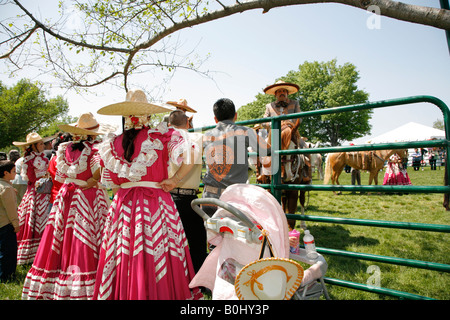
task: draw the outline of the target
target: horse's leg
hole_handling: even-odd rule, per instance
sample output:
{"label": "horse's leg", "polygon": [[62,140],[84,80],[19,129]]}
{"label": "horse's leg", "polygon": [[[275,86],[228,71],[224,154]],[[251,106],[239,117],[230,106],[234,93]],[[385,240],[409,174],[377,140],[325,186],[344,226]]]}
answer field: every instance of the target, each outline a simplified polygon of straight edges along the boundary
{"label": "horse's leg", "polygon": [[[305,198],[306,192],[305,190],[300,190],[299,199],[301,210],[301,215],[304,216],[305,212],[305,202],[306,196]],[[304,220],[301,220],[300,223],[300,225],[302,229],[306,229],[306,224]]]}
{"label": "horse's leg", "polygon": [[281,201],[283,212],[287,213],[287,205],[286,207],[287,199],[287,191],[283,191],[283,193],[281,197]]}
{"label": "horse's leg", "polygon": [[324,175],[322,166],[320,163],[318,166],[318,177],[321,181],[322,180],[324,179]]}
{"label": "horse's leg", "polygon": [[[340,185],[340,183],[338,179],[342,172],[345,166],[345,165],[341,167],[337,167],[334,171],[332,177],[332,181],[336,183],[336,185]],[[335,191],[334,193],[338,195],[341,195],[342,193],[342,191],[338,191],[337,194]],[[334,178],[333,176],[334,174]]]}
{"label": "horse's leg", "polygon": [[[290,214],[296,214],[299,195],[298,194],[298,190],[287,190],[285,191],[286,195],[286,205],[284,211],[285,213]],[[290,228],[290,229],[294,229],[295,228],[296,220],[294,219],[288,219],[287,221]]]}
{"label": "horse's leg", "polygon": [[[375,169],[371,171],[370,170],[369,181],[369,185],[373,184],[372,183],[373,180],[374,184],[374,185],[378,185],[378,173],[379,169]],[[367,193],[370,194],[370,193],[371,192]],[[380,192],[379,194],[381,194]]]}

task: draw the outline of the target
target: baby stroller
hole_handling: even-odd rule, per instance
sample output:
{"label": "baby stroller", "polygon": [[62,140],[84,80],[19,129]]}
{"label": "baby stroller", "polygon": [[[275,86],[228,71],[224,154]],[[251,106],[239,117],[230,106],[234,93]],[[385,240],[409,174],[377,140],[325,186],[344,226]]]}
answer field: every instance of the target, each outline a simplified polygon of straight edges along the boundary
{"label": "baby stroller", "polygon": [[[290,254],[289,246],[288,227],[286,217],[278,201],[267,191],[255,185],[245,184],[236,184],[227,188],[219,199],[209,198],[203,198],[192,201],[191,206],[204,220],[209,244],[214,247],[191,282],[190,288],[202,286],[211,290],[213,300],[224,300],[243,299],[237,292],[235,285],[242,269],[261,259],[268,260],[271,255],[277,259],[302,262],[311,266],[302,272],[302,277],[290,295],[288,299],[300,300],[317,299],[323,295],[329,299],[323,279],[328,266],[322,255],[318,254],[316,259],[312,260],[306,257],[306,251],[300,247],[300,254]],[[218,210],[211,218],[198,206],[202,204],[218,205]],[[267,240],[269,246],[264,245]]]}

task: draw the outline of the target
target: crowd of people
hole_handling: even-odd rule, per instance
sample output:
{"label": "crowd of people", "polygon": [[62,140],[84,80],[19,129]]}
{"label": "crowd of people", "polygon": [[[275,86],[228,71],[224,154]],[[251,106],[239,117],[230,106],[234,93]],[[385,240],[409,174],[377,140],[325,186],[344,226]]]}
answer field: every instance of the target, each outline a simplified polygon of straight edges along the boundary
{"label": "crowd of people", "polygon": [[[385,175],[383,181],[383,185],[412,185],[411,181],[407,172],[408,158],[402,158],[399,154],[395,153],[387,160]],[[423,170],[426,165],[427,156],[431,171],[432,170],[436,170],[437,159],[441,159],[441,166],[445,161],[445,152],[438,148],[434,147],[429,149],[421,148],[415,148],[413,153],[411,155],[413,171]]]}
{"label": "crowd of people", "polygon": [[[148,102],[145,93],[139,89],[128,92],[124,101],[101,108],[97,114],[123,117],[123,133],[115,134],[109,125],[98,122],[92,113],[80,114],[77,123],[59,125],[60,132],[46,139],[35,132],[28,133],[25,142],[12,142],[20,151],[14,148],[7,157],[0,158],[0,281],[7,281],[14,276],[17,265],[31,265],[23,284],[22,299],[92,299],[131,300],[144,299],[202,299],[205,288],[191,287],[190,283],[208,255],[207,235],[203,219],[191,208],[191,202],[198,197],[200,184],[204,183],[202,197],[218,199],[229,185],[248,182],[248,149],[270,157],[270,145],[254,129],[236,124],[236,109],[232,100],[223,98],[216,101],[212,109],[216,126],[204,133],[187,131],[194,126],[187,112],[196,113],[183,98],[163,105]],[[265,117],[301,112],[298,102],[287,97],[299,89],[297,85],[280,81],[264,89],[265,93],[275,96],[275,101],[266,105]],[[389,159],[383,184],[411,184],[402,160],[396,153]],[[151,116],[160,113],[169,113],[159,125],[152,125]],[[217,206],[204,204],[200,207],[210,218],[216,212]],[[355,169],[352,173],[352,184],[361,183],[359,172]],[[206,173],[202,175],[203,155],[206,163]]]}
{"label": "crowd of people", "polygon": [[422,172],[426,164],[426,160],[428,160],[431,170],[436,170],[438,160],[440,160],[441,166],[445,163],[446,159],[446,153],[444,148],[433,147],[428,149],[422,148],[415,148],[412,154],[412,165],[415,171],[419,171],[422,167]]}
{"label": "crowd of people", "polygon": [[[253,129],[235,124],[237,114],[233,101],[226,98],[218,99],[213,106],[214,118],[217,124],[215,128],[202,133],[188,131],[192,126],[192,117],[187,117],[186,112],[196,113],[184,99],[163,105],[148,102],[145,94],[141,89],[127,92],[126,100],[100,109],[97,114],[123,117],[123,133],[117,134],[105,130],[108,126],[98,122],[92,113],[81,114],[76,124],[59,125],[60,133],[45,139],[35,132],[28,133],[25,142],[11,143],[24,152],[22,157],[17,150],[12,150],[9,159],[0,161],[0,281],[10,280],[19,264],[31,265],[23,284],[22,299],[178,299],[201,299],[203,288],[191,288],[189,284],[208,254],[204,221],[191,209],[190,202],[198,196],[200,183],[204,184],[203,197],[219,198],[226,187],[232,184],[248,182],[248,165],[247,150],[251,149],[270,156],[270,147]],[[285,103],[274,106],[268,116],[298,112],[285,107],[293,84],[281,82],[270,87],[279,88],[277,100]],[[151,115],[169,112],[169,116],[155,127],[151,125]],[[202,177],[202,154],[206,155],[207,173]],[[214,214],[216,207],[201,206],[210,217]]]}

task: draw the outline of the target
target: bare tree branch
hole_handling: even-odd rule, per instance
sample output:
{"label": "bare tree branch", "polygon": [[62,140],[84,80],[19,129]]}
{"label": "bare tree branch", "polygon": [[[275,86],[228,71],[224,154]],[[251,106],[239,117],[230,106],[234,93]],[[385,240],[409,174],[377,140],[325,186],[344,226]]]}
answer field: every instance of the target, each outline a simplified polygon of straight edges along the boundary
{"label": "bare tree branch", "polygon": [[[407,22],[425,25],[450,31],[450,10],[413,5],[391,0],[251,0],[247,1],[215,0],[215,6],[219,9],[209,12],[208,3],[201,0],[185,1],[174,0],[168,1],[155,0],[150,2],[137,0],[130,3],[112,0],[77,3],[91,24],[85,21],[85,28],[83,32],[67,34],[62,31],[63,24],[48,26],[38,19],[17,0],[12,0],[33,23],[33,27],[24,26],[25,30],[16,37],[11,31],[9,39],[3,42],[10,42],[14,44],[7,53],[0,55],[0,59],[9,58],[17,68],[31,62],[29,50],[16,50],[25,45],[37,31],[42,31],[44,35],[43,51],[39,59],[44,56],[48,63],[52,64],[55,72],[70,86],[93,87],[111,80],[122,75],[126,91],[130,75],[140,67],[152,65],[169,68],[185,68],[199,72],[198,70],[179,57],[182,62],[160,63],[143,63],[138,61],[145,55],[158,54],[155,48],[162,41],[178,31],[247,11],[261,9],[263,14],[274,8],[308,4],[329,3],[340,4],[366,10],[376,5],[381,15]],[[78,62],[78,66],[73,68],[77,61],[73,61],[64,55],[64,46],[70,50],[75,46],[77,54],[85,49],[92,54],[90,65]],[[94,68],[98,65],[98,58],[110,70],[99,76]],[[25,53],[25,60],[17,59],[13,61],[10,56],[14,55],[19,57]],[[175,52],[169,50],[165,53],[175,57]],[[89,74],[96,75],[95,79],[88,79]],[[49,45],[52,39],[60,44]],[[57,53],[57,57],[51,57],[54,49]],[[110,5],[103,7],[103,2]]]}
{"label": "bare tree branch", "polygon": [[109,51],[128,53],[130,50],[128,49],[112,47],[102,46],[95,45],[74,40],[70,38],[64,36],[55,32],[51,29],[46,26],[41,22],[34,17],[18,0],[14,0],[14,1],[38,27],[47,33],[58,39],[74,45],[91,49]]}
{"label": "bare tree branch", "polygon": [[11,39],[16,39],[21,37],[24,35],[26,35],[23,39],[19,41],[17,45],[13,46],[10,51],[0,56],[0,60],[1,59],[9,58],[11,54],[13,54],[17,48],[21,47],[23,43],[25,43],[38,28],[40,28],[36,24],[33,28]]}

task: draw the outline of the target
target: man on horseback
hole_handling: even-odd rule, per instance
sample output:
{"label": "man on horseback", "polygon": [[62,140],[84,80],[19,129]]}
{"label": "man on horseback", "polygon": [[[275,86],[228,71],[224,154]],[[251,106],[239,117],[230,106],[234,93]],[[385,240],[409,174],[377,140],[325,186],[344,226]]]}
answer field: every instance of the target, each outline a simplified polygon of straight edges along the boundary
{"label": "man on horseback", "polygon": [[[276,99],[276,101],[267,104],[263,118],[302,112],[298,101],[290,98],[288,96],[297,92],[298,92],[299,88],[297,84],[287,82],[280,80],[274,84],[267,86],[264,90],[265,94],[274,95]],[[308,158],[302,161],[306,165],[299,168],[302,172],[301,174],[304,179],[311,180],[311,166],[310,159]],[[306,148],[308,147],[303,138],[299,134],[296,128],[295,131],[299,138],[295,140],[295,148]],[[297,119],[285,120],[291,122],[297,128],[302,121],[302,117]],[[268,130],[270,130],[270,122],[262,124]]]}
{"label": "man on horseback", "polygon": [[[295,84],[282,81],[279,81],[265,88],[264,93],[275,96],[276,100],[266,105],[266,109],[263,118],[302,112],[298,101],[289,98],[289,95],[298,92],[299,86]],[[303,155],[297,155],[287,156],[281,159],[282,167],[282,177],[283,183],[302,184],[310,184],[312,179],[310,155],[305,154]],[[281,121],[281,149],[304,148],[308,147],[298,131],[302,118]],[[297,199],[301,200],[300,201],[302,215],[304,213],[305,191],[300,191],[300,198],[298,190],[284,190],[282,198],[283,209],[286,213],[295,214],[297,210]],[[289,219],[288,222],[290,228],[294,230],[296,221]],[[261,181],[267,180],[270,177],[262,175],[256,180]],[[270,128],[270,123],[263,123],[263,125],[269,132]],[[289,136],[289,140],[284,138]]]}
{"label": "man on horseback", "polygon": [[[301,112],[300,106],[298,100],[290,99],[288,96],[297,92],[298,92],[299,88],[297,84],[285,82],[280,80],[264,89],[265,94],[274,95],[276,99],[276,101],[267,104],[265,112],[263,118],[277,116],[284,114],[288,114],[297,113]],[[299,144],[299,148],[306,148],[307,146],[303,139],[300,139]],[[264,123],[264,127],[269,130],[270,128],[270,123]],[[291,119],[292,122],[295,123],[296,119]],[[300,118],[300,124],[303,119]]]}

